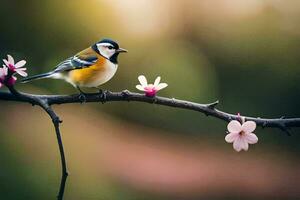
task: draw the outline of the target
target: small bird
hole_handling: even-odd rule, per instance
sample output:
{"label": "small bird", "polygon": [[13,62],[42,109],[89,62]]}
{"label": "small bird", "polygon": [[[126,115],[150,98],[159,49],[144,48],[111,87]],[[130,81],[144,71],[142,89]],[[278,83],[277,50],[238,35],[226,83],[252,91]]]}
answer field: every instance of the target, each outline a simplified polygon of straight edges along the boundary
{"label": "small bird", "polygon": [[35,75],[24,79],[20,82],[25,83],[34,80],[46,78],[61,79],[66,81],[71,84],[79,90],[81,97],[85,98],[84,94],[81,89],[81,87],[97,88],[108,81],[113,77],[117,70],[118,66],[118,57],[119,53],[127,52],[127,50],[119,47],[118,43],[110,39],[103,39],[82,51],[58,64],[52,71],[46,73]]}

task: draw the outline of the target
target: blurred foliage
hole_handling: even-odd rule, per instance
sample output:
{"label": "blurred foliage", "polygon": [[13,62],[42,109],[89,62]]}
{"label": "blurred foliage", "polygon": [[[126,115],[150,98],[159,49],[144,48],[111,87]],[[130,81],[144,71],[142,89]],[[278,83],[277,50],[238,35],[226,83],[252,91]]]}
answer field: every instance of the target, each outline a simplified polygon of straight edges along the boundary
{"label": "blurred foliage", "polygon": [[[3,59],[8,53],[19,59],[26,59],[28,71],[31,75],[47,71],[51,69],[62,60],[87,47],[102,38],[107,37],[117,40],[121,46],[129,50],[128,54],[120,56],[118,74],[102,88],[117,91],[128,89],[134,91],[138,75],[143,74],[152,82],[159,74],[169,86],[160,92],[160,95],[204,103],[220,100],[219,109],[229,112],[262,117],[299,117],[300,113],[300,78],[299,58],[300,46],[300,7],[299,2],[290,0],[282,2],[273,0],[265,1],[252,0],[242,1],[235,0],[213,1],[205,0],[173,1],[143,0],[138,3],[134,1],[113,0],[109,1],[91,0],[62,1],[58,0],[28,0],[24,1],[12,0],[2,0],[0,4],[0,17],[2,29],[0,33],[0,55]],[[131,122],[166,131],[169,137],[188,136],[193,140],[200,142],[203,138],[211,144],[220,139],[220,135],[225,129],[225,123],[216,119],[208,118],[198,113],[145,104],[120,102],[114,103],[88,105],[98,112],[104,112],[123,122]],[[2,124],[0,152],[2,156],[1,177],[7,182],[0,187],[1,196],[7,193],[7,199],[24,199],[13,197],[13,183],[19,194],[23,194],[22,190],[27,190],[28,199],[38,198],[38,191],[43,191],[41,180],[36,183],[26,183],[26,177],[18,165],[17,149],[15,152],[7,141],[10,136],[3,134],[9,131],[9,127]],[[283,148],[290,153],[297,155],[300,150],[298,129],[292,129],[293,137],[286,137],[278,130],[258,130],[261,144],[277,149]],[[41,80],[26,85],[18,84],[20,90],[40,93],[65,94],[78,92],[70,85],[58,80]],[[113,190],[109,196],[118,195]],[[17,169],[11,166],[18,166],[18,174],[15,173]],[[6,117],[4,112],[0,118]]]}

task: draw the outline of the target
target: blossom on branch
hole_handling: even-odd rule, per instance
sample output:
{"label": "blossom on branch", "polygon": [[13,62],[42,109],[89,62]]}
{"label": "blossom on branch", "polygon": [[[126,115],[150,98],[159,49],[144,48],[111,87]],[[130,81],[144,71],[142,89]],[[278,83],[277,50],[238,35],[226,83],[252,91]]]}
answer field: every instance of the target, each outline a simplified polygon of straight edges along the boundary
{"label": "blossom on branch", "polygon": [[147,81],[146,77],[144,75],[140,75],[138,78],[140,85],[136,85],[136,88],[141,91],[145,92],[145,95],[149,97],[154,97],[158,91],[168,86],[166,83],[160,83],[161,77],[159,76],[156,78],[154,84],[148,84]]}
{"label": "blossom on branch", "polygon": [[15,63],[14,59],[11,55],[7,55],[8,59],[3,59],[3,61],[8,68],[12,74],[16,73],[24,77],[26,77],[28,74],[24,71],[27,71],[25,70],[27,69],[22,67],[26,64],[26,61],[24,60],[18,61],[20,62]]}
{"label": "blossom on branch", "polygon": [[17,79],[15,76],[12,76],[8,78],[6,82],[6,85],[9,86],[13,86],[15,83]]}
{"label": "blossom on branch", "polygon": [[243,118],[242,123],[242,125],[239,121],[235,120],[230,121],[227,127],[229,134],[226,135],[225,140],[225,141],[229,143],[233,143],[233,148],[238,152],[242,150],[243,150],[247,151],[249,147],[249,144],[254,144],[258,142],[258,138],[253,132],[256,128],[256,123],[253,121],[246,121],[245,123]]}
{"label": "blossom on branch", "polygon": [[18,74],[24,77],[27,77],[26,68],[22,67],[26,64],[26,61],[24,60],[18,61],[20,62],[15,63],[14,59],[11,55],[7,55],[7,59],[3,59],[4,64],[2,68],[0,68],[0,87],[2,87],[4,85],[10,86],[14,85],[17,79],[14,75],[14,74]]}

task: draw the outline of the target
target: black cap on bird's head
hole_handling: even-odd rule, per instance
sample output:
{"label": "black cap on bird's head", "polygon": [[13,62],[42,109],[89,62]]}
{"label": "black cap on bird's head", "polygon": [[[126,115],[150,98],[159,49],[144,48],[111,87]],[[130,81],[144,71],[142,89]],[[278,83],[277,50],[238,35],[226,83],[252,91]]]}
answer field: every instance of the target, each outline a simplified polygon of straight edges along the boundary
{"label": "black cap on bird's head", "polygon": [[127,52],[127,50],[119,47],[118,43],[110,39],[103,39],[93,45],[92,48],[98,53],[107,59],[116,64],[118,63],[117,60],[119,53],[126,52]]}
{"label": "black cap on bird's head", "polygon": [[101,43],[108,43],[114,46],[114,48],[119,49],[119,47],[118,43],[114,41],[111,39],[103,39],[97,42],[98,44]]}

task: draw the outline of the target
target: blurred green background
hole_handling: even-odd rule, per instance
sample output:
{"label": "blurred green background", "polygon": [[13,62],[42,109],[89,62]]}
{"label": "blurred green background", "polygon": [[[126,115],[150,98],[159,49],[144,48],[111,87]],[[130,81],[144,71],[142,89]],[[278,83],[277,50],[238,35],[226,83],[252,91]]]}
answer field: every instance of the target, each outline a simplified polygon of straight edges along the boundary
{"label": "blurred green background", "polygon": [[[0,4],[0,55],[3,59],[9,53],[18,60],[26,58],[29,75],[48,71],[61,61],[105,37],[117,40],[122,47],[128,49],[129,53],[120,55],[118,72],[110,82],[102,87],[116,92],[126,89],[134,91],[138,75],[143,74],[152,82],[159,74],[168,85],[159,95],[204,103],[220,100],[218,108],[227,112],[260,117],[300,117],[300,56],[300,2],[291,0],[282,1],[272,0],[177,0],[138,0],[71,0],[62,1],[58,0],[2,0]],[[300,199],[299,129],[292,129],[292,138],[275,129],[256,129],[260,143],[251,146],[248,152],[237,153],[224,140],[227,123],[198,113],[142,103],[112,102],[104,104],[98,103],[79,105],[62,105],[53,107],[63,120],[62,131],[70,175],[67,181],[65,199],[145,200],[180,199]],[[0,159],[0,199],[55,199],[60,180],[60,167],[58,150],[52,125],[45,113],[38,108],[19,103],[1,102]],[[40,94],[71,94],[77,92],[72,86],[59,80],[42,80],[26,84],[17,84],[18,90]]]}

